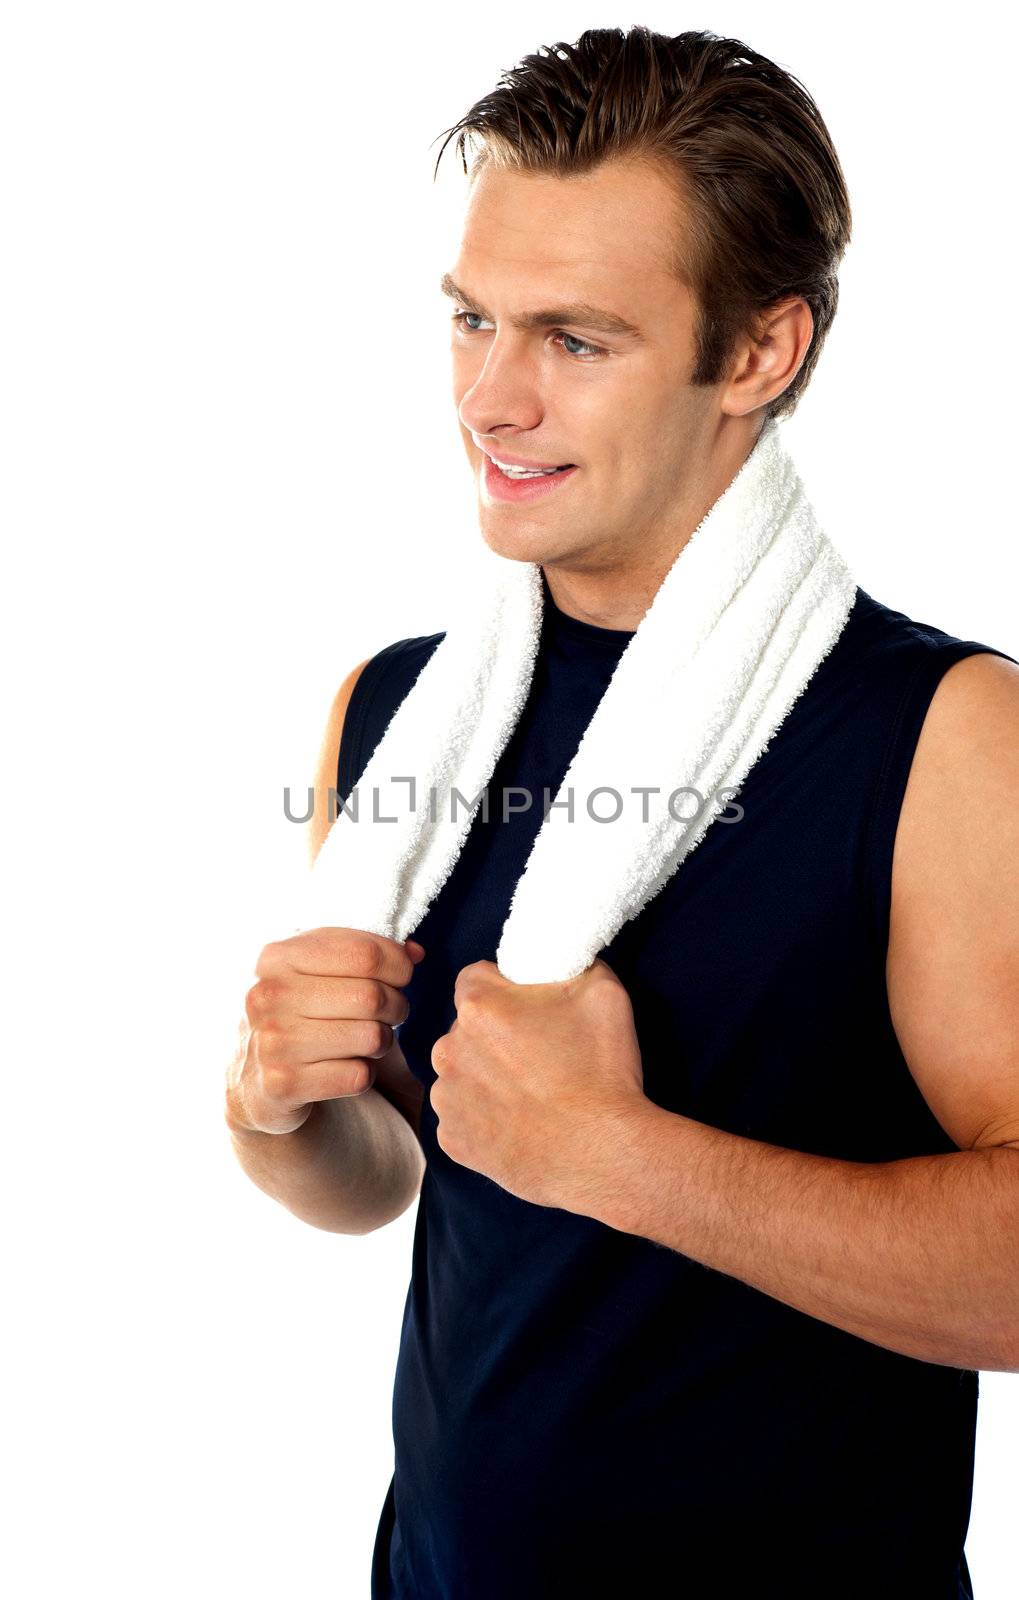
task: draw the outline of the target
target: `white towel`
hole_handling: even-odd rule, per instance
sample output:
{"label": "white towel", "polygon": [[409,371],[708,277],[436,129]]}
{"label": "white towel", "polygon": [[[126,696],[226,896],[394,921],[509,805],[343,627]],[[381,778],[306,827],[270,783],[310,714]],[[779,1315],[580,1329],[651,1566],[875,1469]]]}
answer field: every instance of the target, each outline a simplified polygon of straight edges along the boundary
{"label": "white towel", "polygon": [[[518,983],[556,982],[577,976],[666,883],[728,805],[844,627],[856,596],[856,582],[814,516],[775,419],[768,419],[747,459],[678,555],[625,649],[540,828],[514,892],[495,959],[503,976]],[[453,614],[444,636],[389,724],[345,809],[340,810],[307,880],[300,928],[350,925],[401,941],[414,933],[448,877],[529,694],[541,632],[544,597],[541,566],[499,557],[485,547],[478,576]],[[490,796],[490,816],[501,818],[501,796]]]}

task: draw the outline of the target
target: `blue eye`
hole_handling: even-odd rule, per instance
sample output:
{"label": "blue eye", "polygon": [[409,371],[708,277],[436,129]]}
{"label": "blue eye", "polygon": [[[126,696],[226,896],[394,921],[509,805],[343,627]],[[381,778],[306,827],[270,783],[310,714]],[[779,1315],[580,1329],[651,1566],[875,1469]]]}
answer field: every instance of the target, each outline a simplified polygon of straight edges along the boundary
{"label": "blue eye", "polygon": [[[564,352],[580,360],[592,360],[606,353],[602,349],[563,330],[553,330],[553,335],[556,340],[570,341],[580,349],[571,349],[563,345]],[[473,318],[485,321],[481,314],[461,310],[453,313],[452,319],[454,323],[458,324],[464,333],[473,333],[481,331],[473,326],[468,319]]]}
{"label": "blue eye", "polygon": [[[570,340],[576,345],[580,345],[583,352],[593,353],[598,352],[599,348],[580,339],[564,331],[557,330],[556,337],[561,337],[564,341]],[[567,353],[572,354],[579,355],[582,351],[572,351],[564,344]]]}

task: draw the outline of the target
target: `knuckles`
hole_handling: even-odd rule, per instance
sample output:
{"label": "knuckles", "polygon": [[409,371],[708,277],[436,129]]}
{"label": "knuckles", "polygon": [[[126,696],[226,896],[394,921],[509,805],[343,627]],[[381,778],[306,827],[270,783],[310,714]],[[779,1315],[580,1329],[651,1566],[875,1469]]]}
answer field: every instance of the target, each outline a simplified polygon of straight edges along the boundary
{"label": "knuckles", "polygon": [[454,1141],[451,1140],[441,1121],[438,1121],[436,1128],[436,1142],[444,1153],[454,1158],[454,1151],[453,1147]]}
{"label": "knuckles", "polygon": [[285,1102],[298,1098],[297,1093],[296,1075],[293,1069],[285,1065],[262,1068],[262,1085],[264,1092],[270,1099]]}
{"label": "knuckles", "polygon": [[279,961],[280,944],[277,940],[266,944],[261,951],[255,967],[256,977],[261,978],[267,975],[268,971],[277,965]]}
{"label": "knuckles", "polygon": [[376,1019],[364,1023],[364,1044],[362,1053],[369,1056],[385,1053],[390,1047],[393,1037],[391,1028],[383,1022]]}
{"label": "knuckles", "polygon": [[488,990],[490,983],[490,970],[494,964],[487,962],[474,962],[462,968],[458,974],[454,986],[454,996],[459,1004],[460,999],[475,1000]]}
{"label": "knuckles", "polygon": [[285,987],[280,978],[266,977],[260,979],[249,988],[245,997],[245,1007],[248,1018],[253,1023],[260,1022],[280,1007]]}
{"label": "knuckles", "polygon": [[449,1034],[440,1037],[433,1045],[430,1058],[434,1071],[449,1076],[452,1066],[453,1046]]}
{"label": "knuckles", "polygon": [[268,1021],[259,1025],[255,1032],[257,1050],[260,1061],[276,1064],[282,1060],[287,1042],[287,1031],[279,1024]]}
{"label": "knuckles", "polygon": [[384,957],[381,947],[372,939],[354,937],[344,942],[342,953],[342,970],[354,977],[373,979],[380,973]]}
{"label": "knuckles", "polygon": [[385,987],[381,981],[373,981],[369,980],[361,984],[355,992],[355,1009],[366,1017],[373,1018],[378,1016],[387,1006],[387,995]]}

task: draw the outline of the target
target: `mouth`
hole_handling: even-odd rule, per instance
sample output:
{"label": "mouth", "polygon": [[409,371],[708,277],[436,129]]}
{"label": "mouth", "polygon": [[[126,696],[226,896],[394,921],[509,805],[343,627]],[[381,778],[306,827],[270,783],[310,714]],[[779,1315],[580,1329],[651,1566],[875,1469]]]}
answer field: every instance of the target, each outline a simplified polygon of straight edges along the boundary
{"label": "mouth", "polygon": [[499,470],[507,477],[514,478],[546,475],[565,470],[576,464],[569,463],[555,466],[545,466],[536,464],[528,465],[506,461],[486,451],[484,452]]}
{"label": "mouth", "polygon": [[557,490],[572,478],[579,468],[573,463],[542,469],[505,468],[487,453],[483,453],[482,482],[488,499],[512,503],[539,498]]}

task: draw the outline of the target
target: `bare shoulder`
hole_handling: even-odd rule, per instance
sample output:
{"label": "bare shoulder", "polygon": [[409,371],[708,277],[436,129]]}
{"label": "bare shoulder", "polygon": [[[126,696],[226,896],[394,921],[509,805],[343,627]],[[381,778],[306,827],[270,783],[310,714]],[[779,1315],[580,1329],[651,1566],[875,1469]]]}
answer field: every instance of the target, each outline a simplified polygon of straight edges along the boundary
{"label": "bare shoulder", "polygon": [[[308,826],[309,850],[313,862],[333,824],[329,810],[329,791],[336,786],[338,755],[347,712],[356,684],[371,658],[367,658],[351,670],[336,692],[329,712],[316,766],[314,812]],[[376,1060],[374,1088],[399,1111],[415,1133],[419,1135],[423,1087],[411,1072],[398,1042],[394,1040],[393,1048],[384,1056]]]}
{"label": "bare shoulder", "polygon": [[[967,796],[967,817],[952,816],[950,826],[963,825],[967,839],[980,845],[981,858],[995,851],[994,832],[1006,820],[997,814],[1007,801],[1011,809],[1019,766],[1019,664],[983,652],[954,663],[941,678],[924,719],[910,771],[899,823],[896,850],[902,843],[902,867],[919,866],[919,844],[948,840],[949,826],[944,814]],[[978,780],[982,786],[979,794],[974,791]],[[984,816],[992,826],[978,822]],[[925,830],[933,830],[928,842]]]}
{"label": "bare shoulder", "polygon": [[314,810],[308,826],[308,847],[311,860],[315,859],[333,823],[329,805],[329,791],[336,786],[338,754],[348,707],[358,680],[371,658],[367,658],[352,669],[337,690],[331,705],[316,764],[314,783]]}
{"label": "bare shoulder", "polygon": [[954,723],[961,732],[968,724],[971,716],[978,715],[988,729],[1000,718],[1015,731],[1014,719],[1019,708],[1019,665],[1003,657],[987,653],[977,653],[959,660],[945,672],[932,699],[923,731],[928,738],[951,732]]}
{"label": "bare shoulder", "polygon": [[1019,1143],[1019,805],[1019,664],[984,653],[964,658],[946,670],[931,701],[918,740],[901,809],[894,845],[887,978],[889,1003],[896,1034],[916,1082],[940,1124],[959,1147]]}

